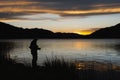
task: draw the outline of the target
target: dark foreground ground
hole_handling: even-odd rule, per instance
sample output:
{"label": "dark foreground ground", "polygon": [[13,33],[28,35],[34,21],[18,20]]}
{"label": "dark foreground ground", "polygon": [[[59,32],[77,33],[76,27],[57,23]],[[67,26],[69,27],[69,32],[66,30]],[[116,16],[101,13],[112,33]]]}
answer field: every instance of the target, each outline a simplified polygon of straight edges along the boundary
{"label": "dark foreground ground", "polygon": [[112,65],[108,65],[110,66],[106,69],[104,66],[106,65],[102,65],[102,68],[97,68],[101,66],[100,65],[92,63],[91,67],[90,64],[88,67],[89,62],[85,63],[87,66],[87,67],[77,63],[76,64],[68,62],[63,61],[65,60],[56,59],[52,60],[53,61],[47,59],[43,64],[45,65],[43,66],[39,66],[35,68],[29,67],[19,63],[15,63],[14,61],[10,60],[9,61],[7,60],[0,59],[0,80],[120,80],[120,72],[119,70],[120,68]]}

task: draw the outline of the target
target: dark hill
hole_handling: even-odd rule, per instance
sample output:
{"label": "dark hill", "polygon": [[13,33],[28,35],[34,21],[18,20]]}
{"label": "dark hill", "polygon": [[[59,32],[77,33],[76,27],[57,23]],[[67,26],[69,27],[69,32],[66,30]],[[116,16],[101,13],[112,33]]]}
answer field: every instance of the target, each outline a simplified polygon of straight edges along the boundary
{"label": "dark hill", "polygon": [[109,27],[100,29],[101,30],[98,30],[90,35],[91,38],[120,38],[120,23],[114,26]]}
{"label": "dark hill", "polygon": [[58,32],[54,34],[54,37],[57,38],[64,39],[65,38],[70,39],[74,39],[85,38],[87,36],[83,36],[75,33],[62,33]]}
{"label": "dark hill", "polygon": [[19,38],[37,38],[35,37],[42,38],[48,38],[52,36],[53,32],[52,32],[48,30],[33,28],[35,29],[25,29],[16,27],[5,23],[0,22],[0,38],[3,39],[1,38],[5,39],[10,38],[16,38],[14,39]]}
{"label": "dark hill", "polygon": [[90,35],[86,36],[81,35],[73,33],[55,33],[49,30],[35,28],[31,29],[25,29],[16,27],[2,22],[0,22],[0,39],[25,39],[34,38],[49,39],[72,39],[87,38],[120,38],[120,23],[114,26],[103,28],[98,30]]}
{"label": "dark hill", "polygon": [[60,39],[58,38],[62,39],[66,38],[70,39],[75,38],[81,38],[85,37],[74,33],[53,33],[53,32],[48,30],[35,28],[31,29],[25,29],[16,27],[2,22],[0,22],[0,39],[21,39],[36,38],[45,38],[43,39],[50,38],[56,38]]}

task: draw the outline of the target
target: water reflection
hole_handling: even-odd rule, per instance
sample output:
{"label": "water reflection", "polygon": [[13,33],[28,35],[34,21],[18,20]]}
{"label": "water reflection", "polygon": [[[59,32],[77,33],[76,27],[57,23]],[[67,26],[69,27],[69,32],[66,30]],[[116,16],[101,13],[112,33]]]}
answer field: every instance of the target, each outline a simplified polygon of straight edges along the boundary
{"label": "water reflection", "polygon": [[[101,39],[84,39],[66,40],[58,40],[52,39],[54,40],[48,39],[40,39],[38,42],[38,46],[39,46],[43,49],[39,51],[38,52],[38,65],[42,63],[42,62],[46,60],[46,56],[50,58],[54,58],[52,57],[56,56],[65,58],[65,60],[77,60],[92,61],[96,61],[103,62],[108,61],[112,62],[111,61],[116,64],[120,64],[119,59],[120,61],[120,40],[114,39],[107,39],[109,40]],[[12,40],[0,41],[0,53],[8,58],[10,57],[11,58],[18,62],[21,62],[27,64],[31,64],[32,57],[30,53],[29,45],[31,41],[31,40],[27,39],[29,40],[25,39],[27,40]]]}
{"label": "water reflection", "polygon": [[102,49],[100,50],[106,49],[107,51],[107,49],[115,51],[117,51],[117,55],[120,55],[120,43],[116,43],[118,44],[106,44],[102,45],[104,44],[94,45],[96,48]]}
{"label": "water reflection", "polygon": [[73,43],[73,48],[78,49],[86,49],[87,47],[87,49],[91,47],[93,44],[92,42],[81,40],[82,41],[77,41]]}
{"label": "water reflection", "polygon": [[102,62],[104,63],[92,61],[80,61],[75,63],[77,69],[81,70],[85,70],[88,69],[100,71],[113,70],[120,70],[120,66],[111,64],[112,63],[106,63]]}
{"label": "water reflection", "polygon": [[120,56],[120,43],[116,45],[115,44],[113,48],[117,51],[118,51],[118,52]]}
{"label": "water reflection", "polygon": [[10,42],[0,42],[0,59],[5,59],[9,60],[10,58],[10,53],[9,55],[10,49],[11,51],[14,47],[14,43]]}

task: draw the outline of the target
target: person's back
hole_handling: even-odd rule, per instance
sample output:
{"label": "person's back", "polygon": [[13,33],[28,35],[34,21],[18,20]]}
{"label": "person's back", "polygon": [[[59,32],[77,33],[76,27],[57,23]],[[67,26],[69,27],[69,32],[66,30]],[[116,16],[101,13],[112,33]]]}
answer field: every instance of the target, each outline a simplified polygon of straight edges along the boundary
{"label": "person's back", "polygon": [[36,61],[37,63],[37,50],[40,49],[42,49],[38,47],[37,44],[37,39],[34,39],[31,43],[29,48],[31,49],[31,53],[33,58],[32,61],[32,67],[34,67],[34,69],[37,65]]}
{"label": "person's back", "polygon": [[39,49],[37,45],[37,39],[34,39],[31,43],[29,48],[31,49],[31,54],[35,54],[35,52]]}

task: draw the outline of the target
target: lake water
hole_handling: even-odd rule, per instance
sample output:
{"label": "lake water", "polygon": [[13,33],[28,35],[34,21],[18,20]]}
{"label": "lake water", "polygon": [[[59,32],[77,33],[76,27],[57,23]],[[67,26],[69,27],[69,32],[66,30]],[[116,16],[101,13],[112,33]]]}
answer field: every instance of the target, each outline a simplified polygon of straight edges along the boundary
{"label": "lake water", "polygon": [[[40,48],[41,46],[41,50],[39,51],[38,52],[38,60],[37,62],[40,66],[46,59],[46,57],[51,59],[55,57],[62,58],[66,59],[64,60],[73,61],[75,60],[80,61],[78,60],[87,61],[93,61],[106,62],[110,62],[114,64],[120,65],[120,39],[39,39],[37,43]],[[29,46],[32,40],[30,39],[16,39],[14,40],[0,40],[0,46],[3,45],[2,46],[6,45],[7,43],[11,43],[7,46],[11,48],[10,49],[6,48],[5,53],[8,53],[6,54],[10,56],[9,57],[13,59],[17,62],[23,63],[27,65],[31,65],[32,56],[31,55],[30,51]],[[4,43],[6,43],[6,44],[1,44]]]}

